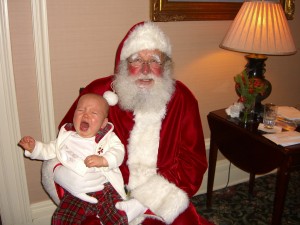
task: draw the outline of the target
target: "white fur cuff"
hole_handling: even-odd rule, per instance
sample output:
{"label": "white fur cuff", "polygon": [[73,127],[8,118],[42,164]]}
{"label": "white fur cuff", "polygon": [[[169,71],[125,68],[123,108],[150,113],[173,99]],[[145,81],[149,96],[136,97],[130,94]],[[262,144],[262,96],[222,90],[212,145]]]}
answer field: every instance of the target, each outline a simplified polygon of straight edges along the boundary
{"label": "white fur cuff", "polygon": [[154,175],[144,184],[135,189],[131,191],[132,196],[138,200],[143,204],[148,207],[153,212],[157,215],[163,218],[166,223],[169,224],[173,222],[178,216],[181,213],[188,207],[189,203],[189,199],[186,193],[182,190],[162,177],[158,175]]}

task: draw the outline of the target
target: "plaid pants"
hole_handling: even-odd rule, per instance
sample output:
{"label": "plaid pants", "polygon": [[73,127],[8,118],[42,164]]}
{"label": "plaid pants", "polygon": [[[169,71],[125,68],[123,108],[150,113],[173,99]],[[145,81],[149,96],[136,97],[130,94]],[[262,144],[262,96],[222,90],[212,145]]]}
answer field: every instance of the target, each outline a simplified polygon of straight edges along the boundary
{"label": "plaid pants", "polygon": [[115,203],[123,200],[110,183],[106,183],[103,190],[98,192],[89,193],[89,195],[94,197],[98,199],[98,204],[93,204],[89,203],[77,198],[70,194],[71,193],[66,192],[61,200],[60,204],[53,214],[52,219],[52,225],[90,225],[94,224],[107,225],[128,225],[126,213],[115,208]]}

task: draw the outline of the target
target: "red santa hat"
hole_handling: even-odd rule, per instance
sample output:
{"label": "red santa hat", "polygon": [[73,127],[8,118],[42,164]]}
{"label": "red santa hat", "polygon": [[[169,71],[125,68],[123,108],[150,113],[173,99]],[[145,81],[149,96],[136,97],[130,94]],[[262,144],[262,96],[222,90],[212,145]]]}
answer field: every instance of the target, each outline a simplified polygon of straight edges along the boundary
{"label": "red santa hat", "polygon": [[117,73],[119,62],[128,58],[129,56],[142,50],[153,50],[157,49],[164,53],[170,57],[171,57],[171,46],[170,42],[168,38],[157,25],[151,22],[141,22],[134,25],[128,32],[123,39],[119,46],[117,50],[115,64],[115,73]]}

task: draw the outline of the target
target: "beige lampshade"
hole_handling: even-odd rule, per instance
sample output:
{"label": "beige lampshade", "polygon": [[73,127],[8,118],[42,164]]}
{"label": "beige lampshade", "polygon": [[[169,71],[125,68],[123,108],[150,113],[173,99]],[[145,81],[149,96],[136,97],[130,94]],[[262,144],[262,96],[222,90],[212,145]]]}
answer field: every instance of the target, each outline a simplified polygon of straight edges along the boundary
{"label": "beige lampshade", "polygon": [[256,0],[252,1],[248,1],[244,2],[227,33],[219,47],[229,50],[248,53],[271,55],[288,55],[296,53],[296,48],[293,39],[285,14],[280,3],[272,1],[261,1]]}

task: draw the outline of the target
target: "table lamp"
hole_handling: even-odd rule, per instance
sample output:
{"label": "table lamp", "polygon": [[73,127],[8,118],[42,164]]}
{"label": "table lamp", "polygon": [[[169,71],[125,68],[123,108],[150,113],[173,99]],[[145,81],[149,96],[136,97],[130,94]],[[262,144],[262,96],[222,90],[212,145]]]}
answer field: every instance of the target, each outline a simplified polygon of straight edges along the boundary
{"label": "table lamp", "polygon": [[227,33],[220,45],[220,47],[228,50],[246,53],[250,53],[244,57],[248,60],[245,69],[249,77],[249,78],[254,77],[262,80],[267,87],[265,93],[257,96],[255,100],[255,114],[261,115],[263,108],[261,101],[265,99],[270,95],[272,88],[271,83],[264,78],[265,68],[265,62],[267,59],[267,55],[290,55],[296,53],[296,48],[288,24],[285,14],[281,5],[279,2],[259,0],[254,0],[252,1],[246,1],[242,4],[241,8],[236,16]]}

